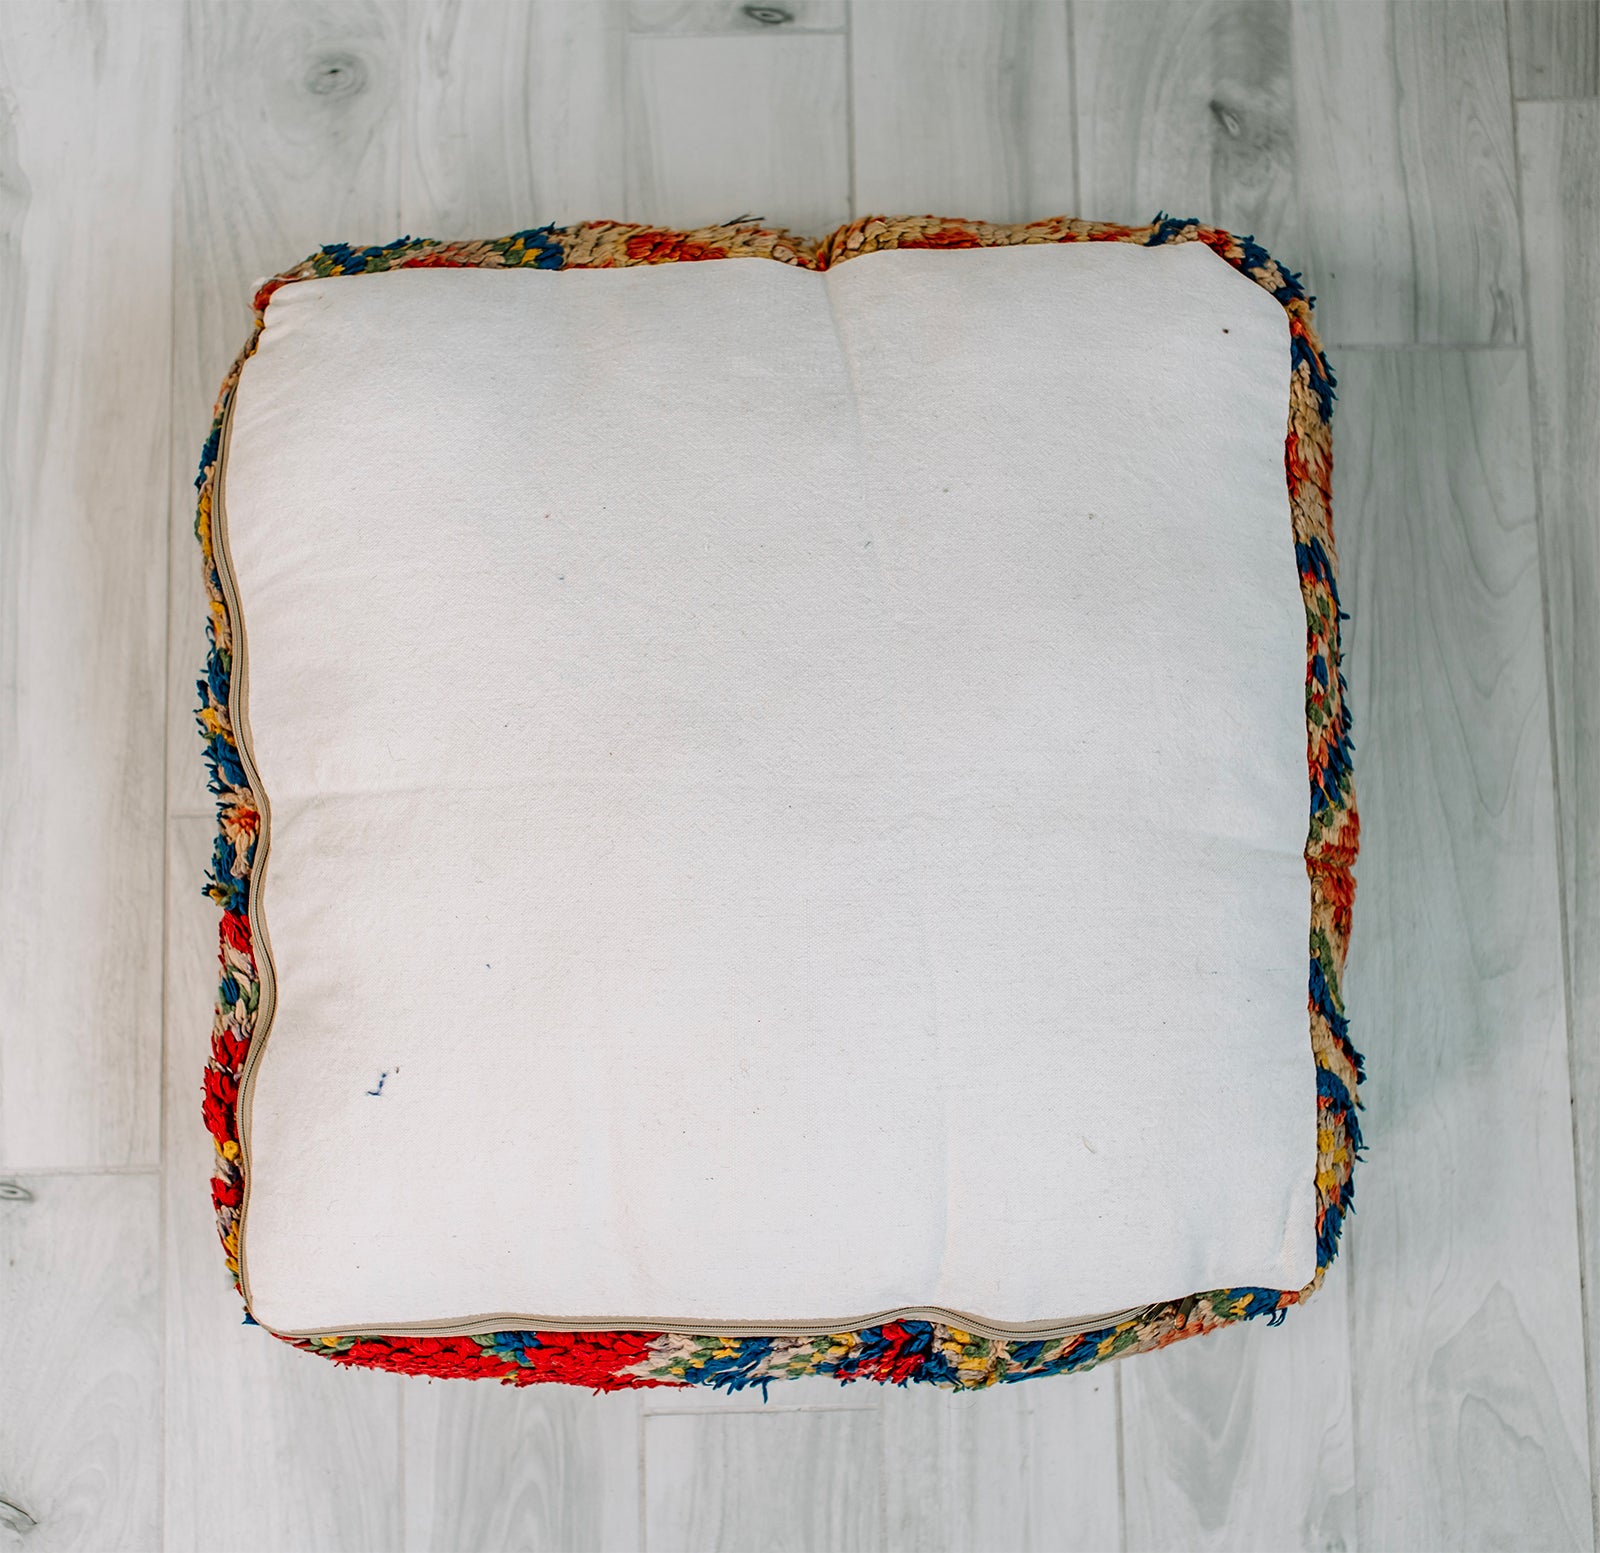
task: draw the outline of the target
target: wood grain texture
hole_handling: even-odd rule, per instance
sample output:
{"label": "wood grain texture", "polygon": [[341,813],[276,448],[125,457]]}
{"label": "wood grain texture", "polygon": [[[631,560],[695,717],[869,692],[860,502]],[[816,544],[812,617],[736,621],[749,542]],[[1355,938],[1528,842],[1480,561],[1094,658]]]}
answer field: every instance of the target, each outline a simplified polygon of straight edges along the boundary
{"label": "wood grain texture", "polygon": [[726,222],[748,214],[802,233],[822,233],[848,219],[849,195],[844,38],[836,35],[786,36],[637,36],[629,43],[627,219],[677,227]]}
{"label": "wood grain texture", "polygon": [[1291,1310],[1279,1329],[1259,1321],[1174,1347],[1122,1368],[1124,1465],[1128,1510],[1127,1549],[1140,1550],[1262,1548],[1353,1549],[1357,1546],[1355,1482],[1346,1268],[1336,1262],[1323,1287],[1303,1309]]}
{"label": "wood grain texture", "polygon": [[775,1409],[836,1411],[854,1409],[877,1410],[884,1390],[876,1384],[844,1383],[827,1376],[809,1376],[772,1384],[764,1398],[758,1388],[730,1392],[707,1386],[649,1389],[640,1395],[644,1412],[686,1413],[695,1411],[748,1413],[755,1409],[764,1413]]}
{"label": "wood grain texture", "polygon": [[1527,383],[1522,353],[1482,352],[1344,353],[1340,365],[1339,517],[1363,834],[1355,931],[1345,990],[1354,1030],[1370,1061],[1363,1122],[1369,1147],[1352,1244],[1353,1372],[1360,1545],[1399,1548],[1590,1548],[1591,1525],[1554,820]]}
{"label": "wood grain texture", "polygon": [[856,214],[930,214],[1010,222],[1074,213],[1077,203],[1069,13],[1062,0],[937,0],[909,6],[898,0],[857,0],[850,11]]}
{"label": "wood grain texture", "polygon": [[[1521,340],[1521,291],[1512,118],[1507,92],[1504,10],[1492,0],[1389,0],[1387,46],[1394,83],[1398,140],[1396,162],[1405,185],[1412,226],[1411,253],[1413,339],[1430,344],[1505,344]],[[1376,7],[1339,5],[1339,15],[1354,27]],[[1302,169],[1307,188],[1316,190],[1325,170],[1310,162]]]}
{"label": "wood grain texture", "polygon": [[1091,218],[1143,223],[1163,209],[1252,233],[1292,263],[1298,229],[1296,138],[1292,94],[1292,12],[1287,0],[1239,3],[1222,0],[1127,5],[1080,0],[1073,6],[1075,81],[1082,211]]}
{"label": "wood grain texture", "polygon": [[31,1193],[31,1200],[0,1200],[0,1496],[36,1522],[22,1534],[0,1519],[0,1546],[37,1553],[76,1549],[143,1553],[161,1547],[161,1307],[158,1265],[159,1178],[153,1173],[9,1177]]}
{"label": "wood grain texture", "polygon": [[161,2],[136,11],[115,6],[0,7],[0,829],[0,1159],[9,1167],[154,1165],[157,1155],[161,916],[158,883],[162,840],[166,446],[171,315],[171,152],[181,51],[177,8]]}
{"label": "wood grain texture", "polygon": [[1291,216],[1295,140],[1289,110],[1291,11],[1285,3],[1119,4],[1080,0],[1072,9],[1082,208],[1097,219],[1148,220],[1158,207],[1255,230],[1266,242]]}
{"label": "wood grain texture", "polygon": [[1600,608],[1600,237],[1600,102],[1527,106],[1518,112],[1536,452],[1561,833],[1569,1002],[1568,1015],[1579,1212],[1589,1346],[1591,1473],[1600,1486],[1600,1414],[1596,1368],[1600,1329]]}
{"label": "wood grain texture", "polygon": [[702,1553],[709,1549],[759,1549],[773,1553],[849,1553],[881,1547],[884,1476],[880,1414],[871,1409],[791,1411],[766,1407],[753,1395],[746,1410],[647,1414],[644,1427],[644,1540],[651,1553]]}
{"label": "wood grain texture", "polygon": [[1082,210],[1101,219],[1146,221],[1159,209],[1195,216],[1254,235],[1287,264],[1302,268],[1316,294],[1324,338],[1343,343],[1503,343],[1518,340],[1520,281],[1504,11],[1498,0],[1303,0],[1213,0],[1126,4],[1118,0],[1076,0],[1073,11]]}
{"label": "wood grain texture", "polygon": [[271,5],[230,4],[227,0],[190,0],[185,51],[183,128],[178,147],[173,333],[172,476],[168,645],[168,806],[174,814],[211,814],[194,715],[195,682],[204,669],[206,607],[198,546],[193,538],[194,475],[221,379],[249,333],[254,285],[330,241],[383,242],[400,235],[401,84],[404,77],[404,10],[366,0],[293,0]]}
{"label": "wood grain texture", "polygon": [[218,1241],[209,1190],[212,1144],[201,1118],[202,1074],[210,1039],[210,1007],[217,980],[217,906],[200,892],[214,829],[208,818],[187,815],[172,821],[168,862],[167,1037],[167,1138],[164,1174],[166,1298],[166,1547],[176,1553],[271,1553],[284,1549],[384,1551],[401,1546],[400,1411],[406,1380],[372,1371],[346,1371],[243,1324],[243,1305],[231,1285]]}
{"label": "wood grain texture", "polygon": [[999,1387],[975,1394],[950,1394],[923,1386],[886,1390],[882,1398],[886,1548],[929,1553],[1103,1553],[1121,1542],[1115,1373],[1107,1369],[1079,1376]]}
{"label": "wood grain texture", "polygon": [[846,27],[846,0],[765,0],[762,4],[748,0],[632,0],[628,7],[628,26],[635,32],[687,34],[737,32],[750,33],[839,32]]}
{"label": "wood grain texture", "polygon": [[555,1385],[517,1389],[482,1383],[442,1382],[410,1389],[407,1394],[405,1466],[406,1546],[410,1553],[477,1553],[486,1549],[539,1553],[631,1553],[641,1548],[641,1417],[638,1393],[592,1395],[579,1388]]}
{"label": "wood grain texture", "polygon": [[[1305,267],[1305,278],[1317,300],[1318,328],[1329,343],[1409,343],[1419,338],[1419,297],[1425,291],[1439,297],[1477,286],[1475,277],[1449,266],[1444,274],[1424,276],[1419,269],[1411,194],[1402,154],[1402,122],[1410,106],[1402,102],[1391,44],[1389,13],[1382,5],[1301,4],[1292,12],[1296,162],[1306,170],[1306,184],[1298,191],[1299,217],[1286,228],[1284,262]],[[1509,288],[1515,280],[1508,268],[1494,284]]]}
{"label": "wood grain texture", "polygon": [[1595,96],[1600,89],[1600,0],[1507,0],[1513,95],[1518,99],[1551,99]]}
{"label": "wood grain texture", "polygon": [[449,0],[425,0],[408,8],[400,209],[403,227],[413,236],[480,238],[547,224],[621,217],[624,203],[622,112],[626,10],[615,0],[548,0],[534,4]]}

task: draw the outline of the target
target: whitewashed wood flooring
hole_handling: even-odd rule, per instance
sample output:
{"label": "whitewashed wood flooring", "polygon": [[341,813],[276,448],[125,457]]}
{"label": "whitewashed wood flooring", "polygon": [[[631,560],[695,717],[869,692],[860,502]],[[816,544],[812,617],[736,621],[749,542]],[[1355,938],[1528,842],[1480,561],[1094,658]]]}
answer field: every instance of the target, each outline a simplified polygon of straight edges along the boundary
{"label": "whitewashed wood flooring", "polygon": [[[0,2],[0,1182],[0,1475],[0,1544],[44,1550],[955,1549],[1593,1549],[1600,1249],[1600,0],[777,0],[789,21],[762,23],[734,0]],[[800,1384],[759,1397],[523,1391],[337,1371],[241,1326],[211,1229],[199,1095],[213,983],[215,911],[199,892],[213,826],[191,719],[203,619],[190,484],[216,384],[247,329],[250,283],[329,241],[478,235],[602,215],[686,225],[749,214],[813,230],[868,211],[1147,220],[1160,208],[1248,230],[1309,275],[1340,382],[1336,483],[1365,836],[1348,998],[1371,1067],[1359,1208],[1329,1287],[1303,1312],[1079,1377],[965,1396]]]}

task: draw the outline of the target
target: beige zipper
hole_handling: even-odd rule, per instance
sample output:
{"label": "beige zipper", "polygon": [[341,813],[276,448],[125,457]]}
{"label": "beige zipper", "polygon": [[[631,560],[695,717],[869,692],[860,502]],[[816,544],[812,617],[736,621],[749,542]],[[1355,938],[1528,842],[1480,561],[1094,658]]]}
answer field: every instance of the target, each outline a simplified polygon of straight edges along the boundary
{"label": "beige zipper", "polygon": [[[807,1337],[849,1333],[899,1320],[928,1321],[994,1340],[1052,1340],[1108,1328],[1139,1317],[1152,1307],[1148,1304],[1059,1322],[997,1323],[941,1306],[909,1306],[833,1320],[745,1322],[676,1317],[577,1318],[497,1312],[460,1319],[364,1324],[305,1330],[266,1328],[281,1337],[299,1339],[371,1335],[457,1336],[509,1330],[585,1332],[623,1330],[737,1337]],[[248,1277],[245,1233],[253,1175],[249,1160],[250,1111],[255,1077],[265,1047],[275,1006],[275,972],[260,901],[271,828],[267,799],[252,756],[247,716],[247,658],[244,627],[228,543],[223,486],[237,389],[237,379],[224,407],[213,492],[212,517],[213,554],[231,628],[232,650],[228,710],[239,758],[261,819],[246,900],[259,986],[254,1032],[240,1077],[237,1118],[244,1188],[238,1219],[237,1253],[242,1297],[254,1320]]]}
{"label": "beige zipper", "polygon": [[499,1331],[558,1331],[581,1332],[626,1330],[725,1337],[811,1337],[850,1333],[897,1321],[922,1321],[941,1324],[978,1337],[999,1340],[1051,1340],[1109,1328],[1142,1315],[1150,1307],[1142,1306],[1067,1322],[995,1323],[945,1307],[902,1307],[831,1321],[727,1322],[685,1317],[561,1318],[513,1313],[490,1313],[458,1320],[365,1324],[313,1331],[275,1330],[279,1336],[302,1339],[330,1336],[372,1336],[396,1334],[439,1336],[482,1334]]}

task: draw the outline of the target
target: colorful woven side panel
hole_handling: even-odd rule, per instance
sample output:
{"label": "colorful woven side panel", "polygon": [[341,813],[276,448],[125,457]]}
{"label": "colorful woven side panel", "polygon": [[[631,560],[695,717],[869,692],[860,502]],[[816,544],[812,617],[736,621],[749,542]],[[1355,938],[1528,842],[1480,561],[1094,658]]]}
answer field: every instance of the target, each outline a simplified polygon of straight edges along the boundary
{"label": "colorful woven side panel", "polygon": [[1340,608],[1331,517],[1331,428],[1334,383],[1313,328],[1310,300],[1298,280],[1250,239],[1165,216],[1136,229],[1061,218],[1010,226],[921,218],[858,220],[815,242],[754,224],[679,232],[606,222],[526,231],[493,241],[457,243],[404,239],[379,247],[330,246],[262,286],[255,299],[255,328],[222,387],[199,472],[197,522],[209,597],[209,654],[198,716],[220,817],[207,891],[221,908],[221,971],[211,1056],[205,1074],[204,1118],[216,1146],[213,1196],[227,1261],[236,1286],[243,1179],[237,1120],[240,1073],[257,1031],[260,986],[248,910],[248,884],[263,823],[229,721],[229,689],[235,637],[217,568],[211,525],[223,415],[260,333],[267,303],[277,288],[304,279],[417,267],[608,267],[732,258],[763,258],[817,271],[883,249],[1116,241],[1147,245],[1200,241],[1277,298],[1289,316],[1292,368],[1285,460],[1292,530],[1307,618],[1306,704],[1310,813],[1306,858],[1312,901],[1307,1009],[1318,1078],[1318,1268],[1311,1283],[1299,1291],[1234,1288],[1199,1293],[1098,1331],[1044,1341],[989,1340],[943,1324],[909,1321],[818,1337],[760,1338],[632,1332],[591,1333],[503,1331],[456,1337],[360,1336],[293,1341],[336,1362],[431,1376],[491,1377],[512,1385],[557,1380],[601,1389],[700,1384],[735,1389],[800,1375],[971,1388],[1082,1369],[1260,1315],[1276,1320],[1320,1285],[1352,1205],[1352,1169],[1361,1144],[1357,1116],[1361,1061],[1350,1041],[1340,988],[1350,928],[1358,825],[1351,770],[1351,721],[1340,663]]}

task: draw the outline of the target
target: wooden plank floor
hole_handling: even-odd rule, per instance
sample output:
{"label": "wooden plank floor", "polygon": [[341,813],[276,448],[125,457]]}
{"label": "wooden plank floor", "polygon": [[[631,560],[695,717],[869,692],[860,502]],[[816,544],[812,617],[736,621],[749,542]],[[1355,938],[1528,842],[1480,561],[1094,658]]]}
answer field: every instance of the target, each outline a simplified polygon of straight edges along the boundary
{"label": "wooden plank floor", "polygon": [[[1595,1549],[1600,1248],[1600,0],[779,0],[788,21],[764,22],[736,0],[73,0],[0,3],[0,1182],[0,1472],[0,1546],[39,1550],[960,1549]],[[211,1230],[198,1086],[210,1019],[215,911],[199,892],[212,826],[191,719],[204,609],[191,527],[192,472],[217,383],[247,329],[250,283],[327,241],[474,235],[604,214],[681,225],[747,214],[811,230],[875,210],[1021,219],[1063,212],[1142,221],[1163,208],[1248,230],[1311,279],[1340,383],[1336,483],[1365,836],[1348,998],[1371,1070],[1358,1212],[1330,1285],[1306,1311],[1071,1379],[963,1396],[802,1383],[753,1395],[592,1396],[338,1372],[243,1327]]]}

